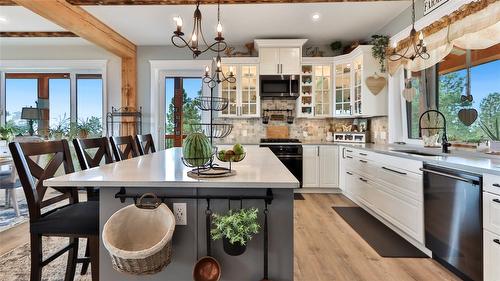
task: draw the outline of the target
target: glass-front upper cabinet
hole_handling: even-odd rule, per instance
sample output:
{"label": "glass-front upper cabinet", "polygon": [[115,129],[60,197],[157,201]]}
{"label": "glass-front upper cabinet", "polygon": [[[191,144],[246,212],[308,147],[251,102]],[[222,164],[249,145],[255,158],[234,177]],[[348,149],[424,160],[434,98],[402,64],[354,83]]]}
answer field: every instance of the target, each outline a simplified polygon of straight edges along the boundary
{"label": "glass-front upper cabinet", "polygon": [[258,82],[257,69],[257,65],[241,65],[241,109],[240,116],[254,116],[258,115]]}
{"label": "glass-front upper cabinet", "polygon": [[354,91],[354,96],[353,100],[354,110],[353,114],[358,115],[362,114],[362,74],[363,58],[364,57],[360,56],[354,60],[353,65],[353,69],[354,79],[353,83]]}
{"label": "glass-front upper cabinet", "polygon": [[330,116],[331,100],[331,65],[314,65],[314,106],[315,116]]}
{"label": "glass-front upper cabinet", "polygon": [[351,63],[342,63],[335,66],[335,103],[334,108],[335,112],[335,116],[351,116],[351,70],[352,66]]}
{"label": "glass-front upper cabinet", "polygon": [[[239,117],[243,118],[260,117],[260,112],[259,77],[257,62],[251,63],[240,62],[240,61],[248,58],[228,58],[223,59],[222,70],[227,78],[231,69],[236,79],[236,83],[222,82],[219,86],[219,96],[229,99],[229,103],[227,108],[220,112],[220,117]],[[238,61],[234,63],[228,63],[227,60]]]}
{"label": "glass-front upper cabinet", "polygon": [[[238,101],[237,80],[234,84],[227,81],[224,81],[219,85],[220,89],[220,96],[223,98],[228,99],[228,106],[223,110],[222,110],[220,115],[226,117],[233,116],[237,116],[238,112]],[[231,69],[236,77],[238,77],[238,68],[234,65],[223,65],[222,68],[224,75],[228,76]]]}

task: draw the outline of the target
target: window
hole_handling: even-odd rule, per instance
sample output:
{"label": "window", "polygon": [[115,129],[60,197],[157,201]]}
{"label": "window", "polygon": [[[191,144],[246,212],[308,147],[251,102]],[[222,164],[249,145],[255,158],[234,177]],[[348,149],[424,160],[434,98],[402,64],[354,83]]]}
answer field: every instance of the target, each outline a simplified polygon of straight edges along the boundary
{"label": "window", "polygon": [[[201,78],[165,77],[165,100],[166,104],[165,129],[165,147],[168,148],[182,145],[182,140],[188,133],[198,129],[197,126],[192,126],[192,124],[200,124],[202,119],[202,114],[194,102],[195,98],[202,95],[202,82]],[[180,122],[175,122],[178,120],[183,120]]]}
{"label": "window", "polygon": [[22,78],[6,78],[5,86],[6,100],[5,121],[7,125],[13,128],[15,134],[24,134],[28,132],[28,126],[26,120],[21,120],[21,113],[22,107],[36,107],[38,98],[38,79]]}
{"label": "window", "polygon": [[[447,120],[447,128],[449,140],[463,142],[479,142],[488,138],[481,128],[481,123],[492,130],[495,128],[495,120],[500,119],[500,84],[498,84],[498,77],[500,77],[500,61],[497,59],[500,49],[498,45],[488,49],[475,51],[455,49],[449,54],[439,66],[438,104],[438,108],[445,116]],[[467,126],[459,120],[458,114],[461,109],[476,110],[478,117],[476,121],[469,126]],[[467,101],[463,102],[460,97],[467,94],[467,83],[468,77],[470,80],[470,94],[474,97],[472,102]],[[468,55],[471,59],[466,59]]]}
{"label": "window", "polygon": [[[420,114],[429,109],[437,109],[443,113],[447,122],[447,132],[449,141],[468,142],[478,142],[488,138],[479,124],[483,124],[494,131],[496,119],[500,120],[500,85],[497,80],[500,75],[500,62],[498,58],[500,54],[500,44],[483,50],[469,50],[455,49],[436,66],[417,73],[406,73],[406,77],[411,76],[412,87],[415,91],[412,101],[406,101],[406,114],[408,139],[419,139],[418,125]],[[476,109],[479,117],[471,126],[467,126],[458,118],[458,112],[462,109]],[[468,74],[470,79],[470,92],[473,97],[473,102],[463,102],[461,96],[467,94],[467,86]]]}
{"label": "window", "polygon": [[93,137],[102,136],[102,122],[103,98],[102,100],[103,92],[102,76],[98,74],[76,74],[76,87],[77,105],[76,120],[80,127],[86,127],[89,136]]}
{"label": "window", "polygon": [[[82,131],[87,131],[89,135],[102,135],[103,85],[101,75],[91,74],[47,73],[5,73],[5,92],[0,92],[1,98],[5,100],[5,108],[0,108],[0,112],[5,112],[5,119],[0,121],[13,129],[16,135],[21,134],[26,135],[29,129],[28,120],[21,119],[21,112],[23,107],[32,107],[38,109],[38,113],[33,125],[36,134],[43,137],[73,137]],[[72,77],[76,77],[75,84],[71,82]]]}

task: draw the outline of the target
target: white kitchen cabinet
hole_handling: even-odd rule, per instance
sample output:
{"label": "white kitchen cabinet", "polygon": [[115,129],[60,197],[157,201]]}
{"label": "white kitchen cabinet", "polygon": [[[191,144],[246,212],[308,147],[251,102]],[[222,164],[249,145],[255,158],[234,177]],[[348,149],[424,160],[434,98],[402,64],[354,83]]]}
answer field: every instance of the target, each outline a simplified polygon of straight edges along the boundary
{"label": "white kitchen cabinet", "polygon": [[259,62],[260,72],[263,75],[281,75],[279,74],[287,75],[300,74],[301,55],[301,51],[299,47],[287,47],[277,48],[267,47],[265,48],[260,48],[259,51],[260,64]]}
{"label": "white kitchen cabinet", "polygon": [[423,199],[423,180],[419,168],[423,166],[421,161],[410,160],[350,147],[340,147],[339,151],[341,172],[339,176],[340,187],[348,197],[365,208],[369,209],[397,228],[410,236],[420,243],[424,244]]}
{"label": "white kitchen cabinet", "polygon": [[489,192],[483,192],[483,227],[488,230],[496,233],[500,234],[500,195],[493,194]]}
{"label": "white kitchen cabinet", "polygon": [[371,54],[371,45],[361,45],[350,53],[342,56],[334,57],[334,103],[333,108],[334,116],[339,117],[362,116],[386,116],[388,112],[388,91],[387,86],[379,93],[376,95],[369,90],[366,84],[366,79],[376,73],[381,76],[385,76],[379,72],[379,63]]}
{"label": "white kitchen cabinet", "polygon": [[333,66],[332,61],[327,58],[304,58],[301,68],[300,91],[300,95],[297,101],[297,117],[301,118],[316,117],[332,117],[332,105],[333,95],[332,91],[333,87],[332,76],[332,70]]}
{"label": "white kitchen cabinet", "polygon": [[485,230],[483,235],[484,255],[484,276],[483,280],[488,281],[495,281],[500,280],[500,234],[496,234],[492,232]]}
{"label": "white kitchen cabinet", "polygon": [[338,146],[334,145],[303,145],[303,187],[316,188],[338,188],[338,176],[339,170],[338,161]]}
{"label": "white kitchen cabinet", "polygon": [[303,145],[303,188],[312,187],[319,187],[319,147],[315,145]]}
{"label": "white kitchen cabinet", "polygon": [[227,77],[231,68],[236,79],[236,83],[222,82],[219,86],[219,96],[228,99],[229,101],[228,107],[220,112],[220,117],[245,118],[251,118],[260,117],[260,106],[259,83],[258,65],[255,58],[224,58],[222,61],[222,71]]}
{"label": "white kitchen cabinet", "polygon": [[319,178],[319,187],[334,188],[338,187],[339,160],[338,159],[338,146],[334,145],[324,146],[319,146],[319,171],[320,169]]}

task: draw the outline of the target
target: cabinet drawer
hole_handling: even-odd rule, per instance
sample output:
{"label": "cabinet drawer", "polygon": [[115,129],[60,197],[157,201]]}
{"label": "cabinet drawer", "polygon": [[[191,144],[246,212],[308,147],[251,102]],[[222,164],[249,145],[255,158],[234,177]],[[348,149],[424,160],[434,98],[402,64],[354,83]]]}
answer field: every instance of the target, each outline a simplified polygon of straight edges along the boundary
{"label": "cabinet drawer", "polygon": [[500,195],[496,195],[488,192],[483,192],[483,225],[484,229],[486,229],[495,233],[500,233]]}
{"label": "cabinet drawer", "polygon": [[483,233],[484,257],[484,281],[496,281],[500,280],[500,235],[485,230]]}
{"label": "cabinet drawer", "polygon": [[500,195],[500,176],[485,174],[484,173],[483,180],[483,190],[486,191],[490,192],[494,194]]}
{"label": "cabinet drawer", "polygon": [[419,202],[423,202],[423,180],[422,175],[413,173],[402,169],[387,165],[382,165],[372,172],[377,175],[375,177],[383,183],[388,183],[396,187],[397,187],[398,191],[418,201]]}

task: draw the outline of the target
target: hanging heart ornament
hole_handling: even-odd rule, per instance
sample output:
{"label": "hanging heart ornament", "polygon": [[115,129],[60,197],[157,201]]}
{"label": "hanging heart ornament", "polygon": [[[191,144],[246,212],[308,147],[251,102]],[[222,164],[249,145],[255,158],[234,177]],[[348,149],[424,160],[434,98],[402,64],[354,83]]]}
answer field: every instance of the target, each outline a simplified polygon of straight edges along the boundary
{"label": "hanging heart ornament", "polygon": [[411,102],[412,102],[416,95],[416,89],[412,87],[412,79],[405,79],[405,87],[402,92],[402,96],[404,97],[406,101]]}
{"label": "hanging heart ornament", "polygon": [[380,76],[375,73],[375,75],[368,77],[365,81],[366,85],[371,92],[375,95],[377,95],[384,89],[387,84],[387,81],[385,77]]}
{"label": "hanging heart ornament", "polygon": [[476,109],[472,108],[462,108],[458,113],[458,117],[459,119],[464,125],[469,126],[473,124],[476,120],[478,116],[478,113]]}

